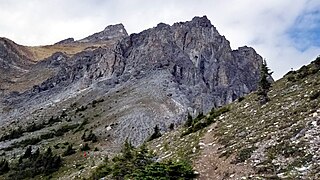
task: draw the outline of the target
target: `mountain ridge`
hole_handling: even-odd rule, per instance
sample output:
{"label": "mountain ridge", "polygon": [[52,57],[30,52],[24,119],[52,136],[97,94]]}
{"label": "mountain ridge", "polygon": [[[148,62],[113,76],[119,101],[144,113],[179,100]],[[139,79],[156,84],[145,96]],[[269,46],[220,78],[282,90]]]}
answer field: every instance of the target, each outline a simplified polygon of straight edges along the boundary
{"label": "mountain ridge", "polygon": [[[81,135],[89,131],[97,136],[97,141],[89,144],[101,150],[99,157],[117,152],[126,139],[136,146],[147,140],[157,125],[162,133],[169,131],[172,126],[177,127],[184,123],[188,113],[194,116],[209,112],[213,109],[229,103],[257,89],[262,61],[262,57],[251,47],[240,47],[236,50],[231,49],[229,41],[217,31],[208,18],[204,17],[195,17],[191,21],[176,23],[171,26],[161,23],[154,27],[135,34],[127,35],[123,25],[109,26],[103,31],[94,34],[78,42],[71,39],[64,40],[58,44],[31,49],[35,52],[43,52],[34,65],[30,66],[31,70],[23,76],[18,83],[9,84],[4,94],[0,96],[0,111],[1,127],[5,131],[0,135],[8,141],[0,141],[1,152],[9,149],[10,158],[15,154],[21,154],[24,150],[22,145],[26,141],[35,140],[34,147],[41,147],[54,146],[63,141],[70,142],[78,148],[82,143]],[[19,136],[12,138],[8,134],[18,131],[14,129],[22,125],[27,128],[21,128]],[[37,127],[34,131],[30,131],[29,125]],[[85,163],[80,159],[76,159],[81,163]],[[68,162],[67,167],[71,168]]]}

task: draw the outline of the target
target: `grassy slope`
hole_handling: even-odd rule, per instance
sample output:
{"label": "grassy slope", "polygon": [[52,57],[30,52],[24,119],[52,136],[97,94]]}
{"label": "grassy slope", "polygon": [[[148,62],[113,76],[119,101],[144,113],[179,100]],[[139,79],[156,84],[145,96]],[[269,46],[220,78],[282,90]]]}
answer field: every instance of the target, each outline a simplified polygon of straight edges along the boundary
{"label": "grassy slope", "polygon": [[[186,129],[178,128],[148,143],[149,148],[156,152],[161,159],[192,159],[195,169],[200,172],[200,179],[212,178],[221,179],[232,179],[248,177],[264,177],[275,178],[280,177],[290,179],[312,177],[319,177],[319,158],[319,119],[320,112],[319,97],[315,96],[320,88],[320,73],[314,64],[297,72],[289,74],[282,79],[274,83],[269,95],[271,101],[261,107],[256,100],[257,96],[253,93],[245,97],[243,101],[228,105],[230,111],[216,118],[213,124],[197,132],[182,136]],[[90,171],[104,159],[106,152],[102,150],[111,145],[105,143],[104,135],[96,132],[99,142],[89,144],[92,148],[97,147],[101,150],[88,158],[83,158],[83,153],[79,150],[79,146],[84,143],[81,139],[84,130],[76,132],[74,128],[65,135],[37,143],[43,149],[49,146],[59,145],[59,149],[53,149],[55,154],[62,154],[66,147],[65,142],[73,144],[78,153],[63,158],[63,165],[59,171],[53,174],[54,178],[64,177],[68,179],[87,176]],[[87,105],[87,109],[76,113],[75,109],[80,107],[80,103],[74,107],[66,107],[67,118],[62,120],[62,123],[57,123],[51,126],[58,130],[65,124],[80,123],[89,118],[88,124],[84,125],[84,129],[91,129],[97,126],[104,127],[112,122],[113,117],[107,117],[108,111],[114,111],[115,101],[118,97],[114,94],[104,98],[105,102],[99,102],[93,107],[92,103],[84,102],[81,105]],[[37,135],[32,133],[25,133],[26,136]],[[18,154],[22,154],[26,148],[22,148]],[[105,113],[104,108],[111,106]],[[70,116],[71,122],[66,121]],[[55,114],[59,115],[55,109]],[[209,113],[206,118],[210,118]],[[47,114],[48,118],[52,115]],[[118,92],[118,94],[126,92]]]}
{"label": "grassy slope", "polygon": [[256,100],[258,96],[254,93],[250,94],[241,102],[238,101],[228,105],[230,111],[216,119],[216,122],[198,132],[180,138],[183,129],[167,134],[151,143],[151,147],[162,156],[166,158],[176,157],[183,158],[187,155],[193,159],[196,170],[200,172],[200,179],[212,178],[219,179],[233,179],[240,178],[244,179],[249,177],[262,178],[286,179],[313,178],[320,178],[320,171],[319,167],[320,157],[319,147],[320,119],[319,91],[320,87],[320,57],[312,64],[302,68],[296,72],[292,72],[273,84],[273,86],[269,94],[271,101],[261,106]]}

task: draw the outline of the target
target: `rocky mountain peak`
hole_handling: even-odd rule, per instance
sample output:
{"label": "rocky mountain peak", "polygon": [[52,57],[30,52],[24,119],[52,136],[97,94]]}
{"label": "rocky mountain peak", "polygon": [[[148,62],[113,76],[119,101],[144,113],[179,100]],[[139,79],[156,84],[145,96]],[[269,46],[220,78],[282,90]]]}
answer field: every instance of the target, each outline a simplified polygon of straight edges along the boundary
{"label": "rocky mountain peak", "polygon": [[[32,88],[17,94],[2,97],[3,109],[0,118],[9,121],[13,119],[34,119],[38,116],[53,116],[63,109],[69,109],[66,113],[70,115],[70,122],[77,122],[88,118],[88,124],[102,123],[98,126],[94,125],[93,131],[101,132],[101,139],[111,139],[114,144],[122,144],[125,139],[129,139],[134,145],[138,145],[145,141],[152,132],[153,128],[158,125],[161,131],[167,131],[170,124],[180,125],[184,122],[185,116],[189,113],[196,117],[201,112],[206,113],[212,109],[231,102],[244,95],[256,90],[260,74],[259,68],[262,63],[262,57],[251,48],[245,47],[232,51],[228,40],[218,32],[207,17],[194,17],[191,21],[177,23],[170,25],[161,23],[154,27],[135,34],[128,35],[122,24],[108,26],[102,31],[75,42],[71,45],[99,44],[96,49],[85,49],[71,56],[60,53],[55,53],[33,67],[38,71],[31,70],[27,77],[34,77],[33,72],[42,72],[43,79],[38,78],[28,84],[33,84]],[[71,116],[80,106],[88,106],[87,110],[83,109],[85,116]],[[98,106],[87,105],[100,98],[105,100],[98,107],[103,111],[97,110]],[[118,124],[106,133],[103,127],[107,127],[111,124]],[[102,42],[106,46],[98,46]],[[32,111],[37,111],[33,116]],[[78,107],[71,105],[75,103]],[[19,109],[14,111],[10,109]]]}
{"label": "rocky mountain peak", "polygon": [[54,44],[57,45],[66,44],[73,43],[74,42],[74,38],[69,38],[62,40]]}
{"label": "rocky mountain peak", "polygon": [[106,27],[103,31],[96,33],[78,41],[78,42],[85,43],[90,42],[92,43],[104,41],[113,39],[117,39],[122,38],[128,36],[128,34],[123,25],[123,24],[119,23],[121,24],[110,25]]}

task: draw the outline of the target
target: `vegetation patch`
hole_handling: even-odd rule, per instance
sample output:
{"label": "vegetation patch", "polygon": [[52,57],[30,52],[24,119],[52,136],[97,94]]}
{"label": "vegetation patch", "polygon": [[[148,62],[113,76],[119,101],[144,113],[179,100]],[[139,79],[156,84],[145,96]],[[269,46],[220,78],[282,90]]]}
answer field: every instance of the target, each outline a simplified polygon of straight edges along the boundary
{"label": "vegetation patch", "polygon": [[58,170],[62,164],[62,160],[60,156],[56,155],[54,155],[50,147],[44,152],[42,154],[39,149],[32,153],[32,149],[30,145],[26,150],[24,154],[17,160],[13,160],[10,164],[5,160],[1,160],[0,163],[0,175],[4,175],[9,179],[34,179],[36,176],[41,174],[48,175]]}
{"label": "vegetation patch", "polygon": [[235,162],[234,162],[235,164],[244,162],[251,157],[251,156],[253,152],[253,151],[257,149],[256,147],[251,147],[249,148],[245,148],[239,151],[236,158]]}
{"label": "vegetation patch", "polygon": [[320,97],[320,91],[315,91],[317,92],[312,93],[309,98],[311,99],[309,100],[314,100]]}
{"label": "vegetation patch", "polygon": [[138,148],[134,148],[131,144],[126,141],[120,155],[116,156],[110,161],[108,159],[93,172],[90,179],[99,179],[107,176],[113,179],[161,179],[165,180],[178,179],[192,179],[196,177],[193,170],[192,166],[190,162],[186,160],[178,161],[174,161],[156,162],[156,157],[152,152],[151,154],[144,144]]}
{"label": "vegetation patch", "polygon": [[74,150],[71,144],[69,145],[68,145],[66,150],[63,152],[63,156],[68,156],[76,153],[75,148]]}
{"label": "vegetation patch", "polygon": [[91,141],[94,143],[95,142],[97,142],[97,137],[92,131],[91,129],[88,135],[87,136],[85,131],[81,138],[84,142]]}
{"label": "vegetation patch", "polygon": [[80,125],[76,124],[66,124],[68,125],[64,125],[59,128],[60,129],[55,130],[55,136],[62,136],[66,133],[78,127]]}
{"label": "vegetation patch", "polygon": [[190,124],[192,124],[187,129],[185,132],[183,132],[181,136],[184,136],[189,134],[192,133],[196,132],[210,125],[214,122],[215,122],[215,118],[216,118],[225,113],[229,111],[229,108],[226,106],[225,106],[218,109],[214,109],[209,113],[209,117],[204,116],[200,114],[196,119],[192,120],[192,117],[190,121],[190,118],[188,114],[188,118],[187,123]]}
{"label": "vegetation patch", "polygon": [[158,138],[162,136],[162,135],[158,126],[157,124],[154,128],[154,130],[153,134],[149,137],[148,141],[151,141]]}
{"label": "vegetation patch", "polygon": [[1,159],[0,162],[0,175],[4,174],[8,172],[10,170],[8,161],[5,159]]}

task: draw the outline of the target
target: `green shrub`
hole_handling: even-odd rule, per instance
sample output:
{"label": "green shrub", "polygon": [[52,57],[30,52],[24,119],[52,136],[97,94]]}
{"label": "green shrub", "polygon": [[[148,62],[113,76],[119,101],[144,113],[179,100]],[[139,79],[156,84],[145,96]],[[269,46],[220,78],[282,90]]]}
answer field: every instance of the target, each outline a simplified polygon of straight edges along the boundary
{"label": "green shrub", "polygon": [[14,145],[14,147],[25,147],[29,145],[34,145],[41,141],[42,140],[38,137],[33,137],[35,138],[26,139],[19,142]]}
{"label": "green shrub", "polygon": [[91,141],[94,143],[95,142],[97,142],[97,137],[92,131],[91,129],[88,135],[87,136],[85,131],[81,138],[84,142]]}
{"label": "green shrub", "polygon": [[76,113],[83,111],[85,111],[87,108],[87,106],[80,106],[82,107],[78,107],[75,112]]}
{"label": "green shrub", "polygon": [[37,124],[33,122],[32,124],[26,127],[25,132],[33,132],[44,128],[45,126],[43,123],[39,124]]}
{"label": "green shrub", "polygon": [[98,166],[95,170],[91,175],[92,176],[88,179],[92,179],[97,180],[102,178],[108,175],[112,172],[112,168],[110,167],[108,157],[106,157],[103,163],[101,164],[103,165]]}
{"label": "green shrub", "polygon": [[68,156],[76,153],[75,148],[74,150],[71,144],[69,145],[68,145],[66,150],[63,152],[63,156]]}
{"label": "green shrub", "polygon": [[251,147],[249,148],[241,149],[238,153],[236,159],[234,163],[237,163],[235,164],[243,162],[249,158],[250,158],[252,153],[254,153],[252,152],[258,148],[255,147]]}
{"label": "green shrub", "polygon": [[188,111],[187,120],[185,124],[185,127],[189,127],[192,126],[193,122],[193,118],[190,114]]}
{"label": "green shrub", "polygon": [[32,149],[31,146],[28,146],[23,156],[23,158],[27,158],[31,157],[32,153]]}
{"label": "green shrub", "polygon": [[162,135],[158,126],[157,124],[154,128],[154,130],[153,134],[149,137],[148,141],[151,141],[158,138],[162,136]]}
{"label": "green shrub", "polygon": [[84,146],[83,146],[79,149],[82,151],[87,151],[91,149],[88,144],[89,143],[85,143]]}
{"label": "green shrub", "polygon": [[127,141],[126,141],[120,154],[114,157],[112,161],[108,161],[108,159],[93,172],[90,179],[99,179],[108,176],[113,179],[169,179],[167,180],[176,179],[193,179],[195,176],[190,161],[178,161],[156,162],[155,154],[151,154],[144,143],[140,148],[135,148]]}
{"label": "green shrub", "polygon": [[45,123],[45,125],[49,125],[49,126],[54,124],[58,122],[62,122],[62,121],[59,117],[55,117],[51,116],[52,117],[48,120],[49,121]]}
{"label": "green shrub", "polygon": [[0,162],[0,175],[2,175],[6,173],[10,170],[8,161],[5,159],[1,159]]}
{"label": "green shrub", "polygon": [[314,100],[320,97],[320,91],[317,91],[313,93],[310,95],[310,100]]}
{"label": "green shrub", "polygon": [[171,131],[174,130],[174,123],[171,123],[169,126],[169,128]]}
{"label": "green shrub", "polygon": [[245,98],[243,97],[239,97],[238,100],[238,102],[242,102]]}
{"label": "green shrub", "polygon": [[88,124],[88,119],[84,119],[82,122],[77,128],[74,132],[75,133],[80,131],[83,130],[85,125]]}
{"label": "green shrub", "polygon": [[51,132],[48,133],[40,135],[40,137],[42,140],[49,139],[53,138],[55,135],[55,133]]}
{"label": "green shrub", "polygon": [[166,162],[162,162],[164,163],[159,162],[148,164],[145,168],[141,169],[136,169],[132,174],[125,176],[129,179],[162,179],[166,180],[179,179],[186,179],[184,180],[190,179],[194,179],[196,176],[191,165],[192,164],[187,161],[181,161],[177,162],[170,161]]}
{"label": "green shrub", "polygon": [[41,155],[39,149],[28,158],[20,158],[18,164],[13,165],[12,171],[14,171],[8,176],[16,179],[29,179],[33,178],[38,175],[43,174],[48,175],[58,170],[60,167],[62,163],[61,157],[53,154],[51,149],[50,147],[43,153]]}
{"label": "green shrub", "polygon": [[68,125],[64,125],[59,128],[60,129],[55,130],[55,136],[61,136],[70,131],[78,127],[78,124],[66,124]]}
{"label": "green shrub", "polygon": [[195,120],[194,119],[192,125],[189,127],[187,129],[181,136],[184,136],[189,134],[192,133],[196,132],[208,126],[214,122],[216,118],[225,113],[229,111],[229,108],[226,106],[225,106],[218,109],[212,109],[209,117],[206,117],[202,115],[198,116]]}
{"label": "green shrub", "polygon": [[92,103],[92,107],[96,107],[96,104],[100,103],[104,101],[104,99],[99,99],[97,100],[93,100]]}
{"label": "green shrub", "polygon": [[10,130],[9,133],[6,134],[2,136],[1,135],[0,142],[2,141],[14,139],[21,137],[25,131],[19,126],[18,128]]}

